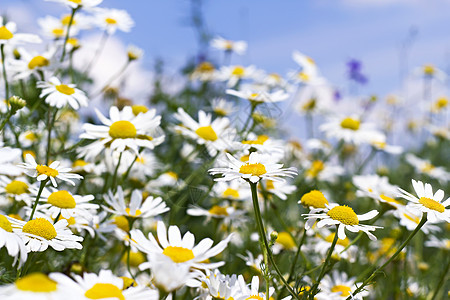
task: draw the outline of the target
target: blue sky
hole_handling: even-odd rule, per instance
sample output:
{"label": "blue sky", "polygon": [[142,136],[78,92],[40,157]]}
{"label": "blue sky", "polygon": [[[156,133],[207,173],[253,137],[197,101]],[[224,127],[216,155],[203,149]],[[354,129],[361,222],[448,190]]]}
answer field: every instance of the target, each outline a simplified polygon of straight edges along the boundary
{"label": "blue sky", "polygon": [[[369,77],[370,82],[363,92],[384,94],[399,87],[399,62],[401,43],[406,39],[412,27],[417,31],[412,46],[407,56],[410,69],[425,63],[432,63],[444,69],[450,68],[450,2],[445,0],[428,1],[402,0],[325,0],[303,1],[235,0],[204,0],[203,11],[209,31],[214,34],[218,34],[230,39],[241,39],[249,42],[249,50],[246,56],[234,58],[234,63],[253,64],[270,72],[278,72],[283,74],[296,67],[291,58],[292,50],[296,49],[314,58],[325,77],[338,86],[345,86],[345,62],[352,57],[363,61],[363,70]],[[193,30],[188,25],[190,9],[190,0],[104,0],[101,6],[115,8],[126,9],[137,23],[132,33],[121,33],[117,35],[126,43],[133,43],[145,49],[146,53],[145,65],[151,66],[155,57],[162,57],[170,68],[177,68],[183,65],[188,57],[195,55],[197,48],[196,38]],[[41,0],[2,0],[1,13],[7,12],[21,16],[17,23],[31,26],[37,17],[47,14],[58,15],[65,10],[61,5]],[[27,13],[18,13],[25,9]]]}

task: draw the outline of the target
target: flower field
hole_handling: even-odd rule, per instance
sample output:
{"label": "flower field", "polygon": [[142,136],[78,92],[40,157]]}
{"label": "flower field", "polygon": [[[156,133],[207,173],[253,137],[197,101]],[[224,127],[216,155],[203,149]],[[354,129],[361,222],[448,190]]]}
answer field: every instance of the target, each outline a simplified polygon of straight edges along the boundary
{"label": "flower field", "polygon": [[[450,296],[450,244],[449,99],[436,93],[448,87],[447,73],[431,63],[416,67],[410,76],[419,84],[420,95],[392,94],[385,97],[363,95],[357,91],[369,81],[360,60],[347,61],[348,90],[338,88],[325,78],[313,55],[292,48],[292,70],[280,75],[254,65],[234,64],[235,58],[244,55],[252,46],[245,41],[229,40],[217,35],[204,38],[208,54],[194,58],[174,76],[157,61],[152,80],[145,83],[145,97],[130,97],[127,86],[145,52],[131,44],[121,58],[113,55],[107,63],[102,59],[111,39],[119,32],[130,32],[135,24],[127,11],[108,7],[103,0],[46,0],[65,9],[67,14],[34,19],[40,34],[25,33],[0,7],[0,299],[8,299],[75,299],[178,299],[267,300],[407,299],[442,300]],[[84,33],[99,33],[94,50],[85,51]],[[107,66],[124,62],[117,72],[110,72]],[[104,68],[100,81],[94,70]]]}

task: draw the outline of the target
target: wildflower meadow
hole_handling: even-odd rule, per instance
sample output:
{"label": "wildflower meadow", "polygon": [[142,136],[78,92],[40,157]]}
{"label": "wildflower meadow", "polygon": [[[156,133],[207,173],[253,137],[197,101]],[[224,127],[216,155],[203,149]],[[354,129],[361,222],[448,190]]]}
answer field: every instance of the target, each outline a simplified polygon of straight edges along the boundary
{"label": "wildflower meadow", "polygon": [[[142,80],[134,67],[151,51],[133,45],[104,61],[110,39],[132,31],[136,24],[128,11],[108,7],[108,0],[41,0],[64,10],[65,14],[43,16],[31,21],[40,34],[23,32],[17,21],[0,8],[0,259],[0,299],[74,300],[87,299],[179,299],[265,300],[404,299],[443,300],[450,296],[449,272],[450,260],[449,136],[449,99],[434,92],[448,89],[448,75],[439,65],[427,64],[415,67],[408,76],[416,81],[420,96],[404,94],[368,95],[358,92],[369,80],[362,61],[350,58],[345,66],[349,89],[339,88],[326,78],[313,54],[292,48],[290,57],[291,69],[279,74],[252,64],[236,64],[238,58],[251,50],[251,43],[214,34],[201,36],[206,54],[188,60],[177,72],[167,72],[161,59],[152,68],[152,80]],[[129,79],[138,82],[131,89],[152,88],[141,97],[130,96]],[[99,37],[86,42],[86,33],[97,33]],[[198,32],[202,32],[201,19],[195,19]],[[104,68],[101,77],[94,71]]]}

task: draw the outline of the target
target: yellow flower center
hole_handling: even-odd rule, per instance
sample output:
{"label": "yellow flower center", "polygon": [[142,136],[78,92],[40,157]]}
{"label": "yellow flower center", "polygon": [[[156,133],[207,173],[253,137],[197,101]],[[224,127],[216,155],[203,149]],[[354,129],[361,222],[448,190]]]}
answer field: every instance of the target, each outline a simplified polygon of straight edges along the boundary
{"label": "yellow flower center", "polygon": [[222,196],[226,198],[230,197],[231,198],[239,198],[239,194],[238,190],[230,188],[228,188],[223,192]]}
{"label": "yellow flower center", "polygon": [[65,190],[60,190],[62,191],[53,192],[48,198],[47,202],[53,206],[58,207],[64,209],[71,209],[76,207],[76,203],[74,198],[69,192]]}
{"label": "yellow flower center", "polygon": [[316,106],[316,99],[314,98],[312,98],[302,105],[302,109],[306,111],[312,111]]}
{"label": "yellow flower center", "polygon": [[325,208],[325,204],[329,204],[328,200],[325,197],[322,192],[321,192],[317,190],[313,190],[308,193],[304,194],[301,199],[301,203],[305,206],[311,206],[315,208]]}
{"label": "yellow flower center", "polygon": [[435,166],[430,163],[426,162],[425,162],[421,169],[422,169],[422,172],[427,173],[431,172],[435,167]]}
{"label": "yellow flower center", "polygon": [[119,228],[126,232],[127,232],[131,229],[130,228],[128,220],[125,216],[118,216],[114,217],[113,223]]}
{"label": "yellow flower center", "polygon": [[266,184],[266,188],[267,190],[271,190],[275,189],[274,182],[271,180],[267,180]]}
{"label": "yellow flower center", "polygon": [[443,205],[436,201],[432,199],[424,197],[422,197],[419,199],[419,203],[420,203],[427,208],[433,210],[443,213],[445,211],[445,207]]}
{"label": "yellow flower center", "polygon": [[148,112],[149,109],[144,105],[133,105],[132,107],[132,111],[135,116],[136,116],[140,113],[144,113]]}
{"label": "yellow flower center", "polygon": [[50,61],[46,58],[42,56],[38,55],[38,56],[33,57],[30,61],[28,65],[28,68],[32,70],[33,69],[37,67],[39,68],[42,67],[48,66],[50,63]]}
{"label": "yellow flower center", "polygon": [[253,176],[260,176],[267,173],[266,169],[264,165],[260,163],[252,164],[247,163],[247,164],[242,165],[239,170],[240,173],[245,174],[250,174]]}
{"label": "yellow flower center", "polygon": [[232,73],[233,76],[242,77],[243,77],[245,73],[245,69],[241,66],[237,66],[233,68]]}
{"label": "yellow flower center", "polygon": [[264,135],[259,135],[256,140],[246,140],[242,141],[242,144],[256,144],[263,145],[269,138],[268,136]]}
{"label": "yellow flower center", "polygon": [[243,155],[240,159],[240,161],[244,162],[248,162],[249,160],[249,155]]}
{"label": "yellow flower center", "polygon": [[57,283],[49,278],[48,276],[42,273],[33,273],[20,278],[15,283],[16,288],[23,291],[39,293],[47,293],[52,292],[57,290]]}
{"label": "yellow flower center", "polygon": [[31,220],[26,223],[23,227],[22,230],[23,232],[33,234],[44,238],[48,240],[50,240],[56,237],[57,233],[53,225],[47,220],[43,218],[36,218],[38,219]]}
{"label": "yellow flower center", "polygon": [[1,228],[8,232],[13,232],[11,223],[10,222],[4,215],[0,215],[0,228]]}
{"label": "yellow flower center", "polygon": [[177,180],[178,178],[178,176],[175,172],[169,171],[170,172],[166,172],[165,174],[171,177],[172,177],[172,178]]}
{"label": "yellow flower center", "polygon": [[218,137],[214,130],[211,126],[202,126],[204,127],[199,127],[195,132],[196,134],[205,140],[210,141],[215,141],[219,138]]}
{"label": "yellow flower center", "polygon": [[28,192],[28,185],[24,182],[17,180],[13,180],[13,181],[6,185],[5,190],[8,194],[20,195]]}
{"label": "yellow flower center", "polygon": [[61,93],[67,95],[71,95],[75,93],[75,89],[68,86],[64,84],[59,85],[55,86],[56,90]]}
{"label": "yellow flower center", "polygon": [[408,214],[404,213],[403,216],[407,219],[417,224],[421,223],[420,222],[420,219],[418,217],[412,216]]}
{"label": "yellow flower center", "polygon": [[[63,16],[61,19],[61,24],[64,26],[68,26],[70,22],[71,17],[72,16],[68,14],[68,15]],[[76,25],[76,22],[74,18],[72,21],[72,25]]]}
{"label": "yellow flower center", "polygon": [[333,219],[338,221],[346,225],[358,225],[359,221],[357,216],[353,209],[349,207],[344,205],[345,206],[337,206],[331,209],[327,212],[327,215]]}
{"label": "yellow flower center", "polygon": [[82,4],[82,0],[69,0],[69,1],[74,3],[77,4],[81,5]]}
{"label": "yellow flower center", "polygon": [[80,160],[75,160],[72,165],[72,167],[83,167],[89,164],[86,161],[82,160],[78,159]]}
{"label": "yellow flower center", "polygon": [[131,216],[130,212],[130,208],[127,208],[125,209],[127,214],[132,217],[136,217],[142,214],[142,213],[138,208],[133,216],[132,214]]}
{"label": "yellow flower center", "polygon": [[109,131],[109,135],[114,139],[119,138],[121,139],[134,138],[136,137],[137,133],[136,127],[130,122],[125,120],[120,120],[122,121],[117,121],[113,123],[110,127]]}
{"label": "yellow flower center", "polygon": [[222,207],[217,205],[215,205],[209,210],[209,214],[210,213],[214,215],[223,216],[228,216],[227,208],[226,207]]}
{"label": "yellow flower center", "polygon": [[309,176],[314,178],[318,176],[319,173],[323,170],[325,166],[323,162],[319,160],[315,160],[314,162],[313,160],[311,167],[308,169],[307,174]]}
{"label": "yellow flower center", "polygon": [[121,290],[115,285],[108,283],[96,283],[94,286],[85,292],[84,296],[89,299],[94,299],[115,298],[121,300],[125,300],[125,298]]}
{"label": "yellow flower center", "polygon": [[59,173],[56,169],[51,168],[45,165],[38,165],[36,166],[36,170],[39,176],[40,175],[46,175],[50,177],[55,177],[60,174]]}
{"label": "yellow flower center", "polygon": [[343,285],[335,285],[331,290],[331,292],[335,293],[340,292],[342,297],[348,297],[350,295],[351,289],[350,287]]}
{"label": "yellow flower center", "polygon": [[[344,239],[339,239],[337,240],[337,244],[343,246],[343,247],[347,247],[348,246],[350,242],[348,238],[347,237]],[[326,237],[325,240],[326,242],[331,243],[333,242],[335,235],[335,233],[332,233]]]}
{"label": "yellow flower center", "polygon": [[425,75],[431,76],[434,75],[435,71],[435,69],[433,65],[424,65],[423,67],[423,71]]}
{"label": "yellow flower center", "polygon": [[196,67],[196,71],[198,72],[207,73],[213,72],[215,69],[214,65],[209,62],[202,62]]}
{"label": "yellow flower center", "polygon": [[[125,290],[131,287],[133,287],[137,286],[137,284],[134,279],[127,277],[123,276],[119,278],[121,278],[123,282],[123,286],[122,290]],[[130,254],[130,266],[131,264],[131,252]]]}
{"label": "yellow flower center", "polygon": [[[137,251],[139,252],[130,251],[130,259],[129,257],[130,266],[134,267],[138,267],[138,266],[146,261],[146,259],[145,255],[141,252]],[[122,258],[123,263],[127,263],[128,258],[128,254],[126,252]]]}
{"label": "yellow flower center", "polygon": [[382,195],[381,193],[380,198],[389,204],[396,204],[400,205],[401,203],[398,201],[394,199],[383,194]]}
{"label": "yellow flower center", "polygon": [[341,125],[341,127],[345,129],[349,129],[355,131],[359,129],[360,125],[360,121],[349,117],[343,119],[340,125]]}
{"label": "yellow flower center", "polygon": [[277,237],[276,242],[280,244],[286,249],[291,250],[289,249],[294,249],[296,246],[296,244],[294,240],[291,235],[287,232],[279,232]]}
{"label": "yellow flower center", "polygon": [[171,259],[176,263],[180,263],[188,261],[194,258],[195,257],[192,250],[186,248],[174,246],[168,246],[163,250],[163,254],[167,256]]}
{"label": "yellow flower center", "polygon": [[435,103],[435,107],[439,110],[440,110],[448,106],[449,102],[449,100],[447,98],[443,97],[439,98]]}
{"label": "yellow flower center", "polygon": [[117,20],[116,20],[112,18],[105,18],[105,22],[110,25],[114,25],[117,24]]}
{"label": "yellow flower center", "polygon": [[251,296],[246,298],[245,300],[249,300],[253,299],[260,300],[264,300],[263,298],[258,295],[251,295]]}
{"label": "yellow flower center", "polygon": [[54,28],[52,31],[52,32],[55,36],[56,37],[60,37],[64,36],[64,29],[62,28]]}
{"label": "yellow flower center", "polygon": [[3,26],[1,27],[0,28],[0,40],[8,40],[12,38],[13,38],[14,35],[5,27],[7,26]]}
{"label": "yellow flower center", "polygon": [[24,138],[30,141],[36,141],[37,139],[37,135],[35,133],[31,132],[27,133],[24,137],[26,137]]}
{"label": "yellow flower center", "polygon": [[309,79],[309,75],[303,72],[299,72],[297,75],[300,80],[304,81],[308,81]]}

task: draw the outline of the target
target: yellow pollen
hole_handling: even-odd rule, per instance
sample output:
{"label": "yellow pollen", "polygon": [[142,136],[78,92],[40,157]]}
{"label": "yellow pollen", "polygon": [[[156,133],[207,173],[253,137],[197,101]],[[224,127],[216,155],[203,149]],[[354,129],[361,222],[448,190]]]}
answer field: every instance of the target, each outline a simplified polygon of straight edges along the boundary
{"label": "yellow pollen", "polygon": [[298,76],[300,80],[304,81],[308,81],[309,79],[309,75],[303,72],[299,72],[297,76]]}
{"label": "yellow pollen", "polygon": [[211,126],[202,126],[204,127],[199,127],[195,132],[196,134],[205,140],[210,141],[215,141],[218,139],[217,135],[214,130]]}
{"label": "yellow pollen", "polygon": [[37,135],[34,133],[30,131],[31,132],[27,133],[24,137],[25,137],[25,139],[32,141],[36,141],[37,139]]}
{"label": "yellow pollen", "polygon": [[178,179],[178,175],[174,172],[170,171],[168,172],[165,173],[165,174],[177,180]]}
{"label": "yellow pollen", "polygon": [[52,292],[57,290],[57,283],[49,278],[48,276],[42,273],[33,273],[20,278],[15,283],[16,288],[23,291],[38,293],[47,293]]}
{"label": "yellow pollen", "polygon": [[240,161],[244,162],[248,162],[249,160],[249,155],[243,155],[240,159]]}
{"label": "yellow pollen", "polygon": [[176,263],[180,263],[185,262],[191,260],[195,257],[192,250],[186,248],[174,246],[168,246],[163,250],[163,254],[167,256],[171,259]]}
{"label": "yellow pollen", "polygon": [[13,38],[14,34],[13,36],[12,32],[7,29],[6,26],[2,26],[1,28],[0,26],[0,40],[8,40],[12,38]]}
{"label": "yellow pollen", "polygon": [[230,197],[231,198],[239,198],[239,194],[238,190],[230,188],[228,188],[223,192],[222,196],[226,198]]}
{"label": "yellow pollen", "polygon": [[75,89],[68,86],[69,85],[62,84],[60,85],[55,86],[56,90],[61,93],[67,95],[71,95],[75,93]]}
{"label": "yellow pollen", "polygon": [[422,167],[421,170],[422,168],[422,172],[427,173],[431,172],[435,167],[435,166],[430,163],[426,162],[425,163]]}
{"label": "yellow pollen", "polygon": [[[348,246],[350,242],[348,238],[347,237],[344,239],[339,239],[337,240],[337,244],[343,246],[343,247],[347,247]],[[332,243],[334,239],[335,235],[335,233],[331,233],[331,234],[327,236],[324,240],[329,243]]]}
{"label": "yellow pollen", "polygon": [[274,182],[271,180],[267,180],[266,184],[266,188],[267,190],[271,190],[275,189]]}
{"label": "yellow pollen", "polygon": [[24,182],[17,180],[13,180],[13,181],[6,185],[5,190],[8,194],[20,195],[28,192],[28,185]]}
{"label": "yellow pollen", "polygon": [[79,39],[73,38],[69,38],[67,41],[67,43],[73,46],[74,47],[78,46],[79,45],[78,40]]}
{"label": "yellow pollen", "polygon": [[420,203],[427,208],[433,210],[443,213],[445,211],[445,207],[443,205],[436,201],[432,199],[424,197],[422,197],[419,199],[419,203]]}
{"label": "yellow pollen", "polygon": [[202,62],[197,66],[195,71],[198,72],[205,73],[209,73],[214,71],[215,69],[214,65],[209,62]]}
{"label": "yellow pollen", "polygon": [[291,235],[287,232],[279,232],[277,237],[276,242],[283,246],[284,248],[288,250],[293,249],[296,247],[296,244],[294,240]]}
{"label": "yellow pollen", "polygon": [[59,173],[56,169],[51,168],[45,165],[38,165],[36,166],[36,170],[39,176],[40,175],[46,175],[50,177],[55,177],[60,174]]}
{"label": "yellow pollen", "polygon": [[343,285],[335,285],[331,290],[331,292],[335,293],[340,292],[342,297],[348,297],[350,295],[351,289],[350,287]]}
{"label": "yellow pollen", "polygon": [[423,71],[425,75],[431,76],[434,75],[435,71],[435,69],[433,65],[424,65],[423,67]]}
{"label": "yellow pollen", "polygon": [[46,58],[42,56],[39,55],[34,57],[29,61],[28,68],[32,70],[32,69],[37,68],[48,66],[50,63],[50,61]]}
{"label": "yellow pollen", "polygon": [[128,220],[125,216],[118,216],[114,217],[113,223],[119,228],[126,232],[127,232],[131,229],[130,228]]}
{"label": "yellow pollen", "polygon": [[323,162],[319,160],[314,160],[316,161],[313,161],[311,166],[307,171],[307,175],[314,178],[318,176],[319,173],[323,170],[325,166]]}
{"label": "yellow pollen", "polygon": [[84,296],[89,299],[102,299],[106,298],[111,299],[113,298],[121,300],[125,300],[125,298],[121,290],[115,285],[108,283],[96,283],[94,286],[85,292]]}
{"label": "yellow pollen", "polygon": [[340,125],[341,125],[342,128],[351,130],[356,131],[359,129],[360,125],[360,121],[349,117],[348,117],[344,119],[343,119]]}
{"label": "yellow pollen", "polygon": [[256,140],[246,140],[242,141],[242,144],[254,144],[263,145],[269,138],[268,136],[264,135],[259,135]]}
{"label": "yellow pollen", "polygon": [[380,149],[385,149],[387,144],[385,143],[387,142],[374,141],[372,144],[376,147]]}
{"label": "yellow pollen", "polygon": [[117,24],[117,20],[116,20],[112,18],[105,18],[105,22],[110,25],[114,25]]}
{"label": "yellow pollen", "polygon": [[83,167],[89,164],[86,161],[82,160],[75,160],[72,165],[72,167]]}
{"label": "yellow pollen", "polygon": [[381,199],[390,204],[396,204],[400,205],[401,203],[398,201],[394,199],[383,194],[381,194],[380,197]]}
{"label": "yellow pollen", "polygon": [[420,222],[420,219],[414,216],[412,216],[408,214],[405,213],[403,214],[405,218],[417,224],[421,223]]}
{"label": "yellow pollen", "polygon": [[[71,16],[72,15],[66,15],[61,18],[61,24],[64,26],[68,26],[70,22]],[[74,18],[72,21],[72,25],[76,25],[76,22]]]}
{"label": "yellow pollen", "polygon": [[263,298],[258,295],[251,295],[251,296],[246,298],[245,300],[249,300],[253,299],[260,300],[264,300]]}
{"label": "yellow pollen", "polygon": [[305,206],[317,208],[326,208],[325,204],[329,204],[328,200],[325,197],[322,192],[321,192],[317,190],[313,190],[303,195],[301,199],[301,203]]}
{"label": "yellow pollen", "polygon": [[38,219],[31,220],[26,223],[23,227],[22,230],[23,232],[33,234],[44,238],[48,240],[50,240],[56,237],[57,233],[53,225],[47,220],[43,218],[36,218]]}
{"label": "yellow pollen", "polygon": [[346,225],[358,225],[359,221],[357,216],[353,209],[349,207],[344,205],[345,206],[337,206],[331,209],[327,212],[327,215],[333,219],[338,221]]}
{"label": "yellow pollen", "polygon": [[[130,261],[130,266],[135,267],[137,267],[142,263],[146,261],[146,259],[145,255],[141,252],[137,251],[139,252],[130,251],[130,256],[129,263]],[[127,263],[128,257],[127,259],[128,254],[126,252],[122,258],[122,262]]]}
{"label": "yellow pollen", "polygon": [[267,172],[264,165],[260,163],[252,164],[247,163],[247,164],[241,166],[239,170],[240,173],[245,174],[250,174],[253,176],[260,176],[266,174]]}
{"label": "yellow pollen", "polygon": [[[137,286],[137,284],[134,280],[134,279],[127,277],[123,276],[119,278],[121,278],[123,282],[123,286],[122,290],[125,290],[129,288],[129,287],[133,287]],[[131,259],[131,252],[130,254],[130,261]],[[131,266],[131,261],[130,264]]]}
{"label": "yellow pollen", "polygon": [[280,82],[281,80],[281,76],[279,74],[275,73],[272,73],[267,76],[269,77],[277,82]]}
{"label": "yellow pollen", "polygon": [[74,198],[69,192],[65,190],[60,190],[62,191],[53,192],[48,198],[47,202],[53,206],[58,207],[64,209],[71,209],[76,207],[76,203]]}
{"label": "yellow pollen", "polygon": [[11,223],[10,222],[4,215],[0,215],[0,228],[1,228],[8,232],[13,232]]}
{"label": "yellow pollen", "polygon": [[136,116],[140,113],[144,113],[148,112],[149,109],[144,105],[133,105],[132,107],[132,111],[135,116]]}
{"label": "yellow pollen", "polygon": [[232,50],[233,46],[233,42],[228,40],[226,41],[225,42],[225,49],[228,50]]}
{"label": "yellow pollen", "polygon": [[110,126],[109,133],[110,136],[115,139],[120,138],[120,139],[135,138],[137,134],[137,131],[135,126],[130,122],[125,120],[120,120],[122,121],[117,121],[115,122]]}
{"label": "yellow pollen", "polygon": [[130,208],[126,208],[125,210],[128,215],[128,216],[135,217],[136,217],[142,214],[142,213],[138,208],[133,216],[132,214],[131,216],[130,212]]}
{"label": "yellow pollen", "polygon": [[54,28],[52,31],[52,32],[55,36],[56,37],[60,37],[64,36],[64,29],[60,28]]}
{"label": "yellow pollen", "polygon": [[223,207],[215,205],[208,211],[213,215],[222,216],[228,216],[227,208],[225,207]]}
{"label": "yellow pollen", "polygon": [[82,0],[69,0],[69,1],[74,3],[77,4],[81,5],[82,4]]}
{"label": "yellow pollen", "polygon": [[312,111],[316,106],[316,100],[317,99],[313,98],[309,100],[304,104],[302,105],[302,109],[306,111]]}
{"label": "yellow pollen", "polygon": [[232,72],[232,75],[235,76],[239,77],[243,77],[245,73],[245,69],[241,66],[235,66]]}
{"label": "yellow pollen", "polygon": [[447,98],[443,97],[439,98],[435,103],[435,108],[438,110],[440,110],[448,106],[449,102],[449,100]]}

